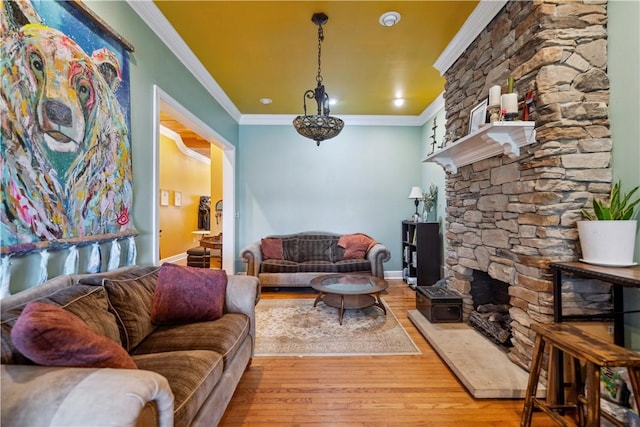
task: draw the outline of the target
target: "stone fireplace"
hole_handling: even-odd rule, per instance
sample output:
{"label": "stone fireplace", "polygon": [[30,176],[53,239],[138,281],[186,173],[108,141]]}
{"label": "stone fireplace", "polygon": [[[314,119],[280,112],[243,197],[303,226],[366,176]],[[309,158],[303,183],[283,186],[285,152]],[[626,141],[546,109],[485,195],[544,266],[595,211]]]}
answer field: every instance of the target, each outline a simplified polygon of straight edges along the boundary
{"label": "stone fireplace", "polygon": [[[588,205],[593,196],[608,193],[612,179],[610,165],[612,144],[608,119],[609,85],[607,73],[607,1],[568,2],[538,0],[525,2],[513,1],[508,3],[446,72],[445,103],[447,132],[463,136],[467,133],[470,111],[486,97],[491,85],[500,84],[505,92],[507,77],[513,76],[520,101],[525,93],[533,90],[535,110],[530,120],[535,121],[536,141],[526,147],[515,157],[499,155],[475,162],[447,174],[446,195],[447,286],[463,294],[463,314],[467,321],[473,308],[470,292],[474,269],[508,284],[513,347],[509,351],[509,359],[528,370],[533,346],[532,322],[552,322],[552,285],[548,264],[553,261],[572,261],[580,258],[575,221],[581,218],[580,209]],[[606,293],[602,287],[576,287],[571,294],[575,301],[604,301]],[[580,311],[584,305],[577,302],[574,309]]]}

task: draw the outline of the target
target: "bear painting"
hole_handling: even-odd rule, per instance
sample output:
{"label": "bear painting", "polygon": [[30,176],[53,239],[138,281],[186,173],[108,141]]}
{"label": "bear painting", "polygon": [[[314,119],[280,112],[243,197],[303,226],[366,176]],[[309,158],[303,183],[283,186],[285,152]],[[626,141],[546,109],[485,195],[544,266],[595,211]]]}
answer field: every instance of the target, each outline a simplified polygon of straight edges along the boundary
{"label": "bear painting", "polygon": [[48,242],[86,242],[98,240],[102,237],[131,235],[133,228],[129,216],[132,204],[132,167],[128,123],[115,92],[122,79],[121,65],[116,55],[106,47],[94,50],[90,55],[71,37],[46,24],[28,1],[0,0],[0,110],[1,120],[0,147],[2,155],[0,159],[0,232],[3,251],[32,244],[45,248]]}

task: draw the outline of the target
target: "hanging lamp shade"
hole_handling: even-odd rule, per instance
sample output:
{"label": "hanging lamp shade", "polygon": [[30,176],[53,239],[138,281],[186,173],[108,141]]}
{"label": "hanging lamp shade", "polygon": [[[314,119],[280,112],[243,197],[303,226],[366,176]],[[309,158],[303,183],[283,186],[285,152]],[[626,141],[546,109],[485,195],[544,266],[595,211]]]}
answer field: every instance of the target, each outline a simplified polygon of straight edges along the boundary
{"label": "hanging lamp shade", "polygon": [[[315,89],[310,89],[305,92],[303,96],[303,101],[304,115],[298,116],[293,120],[293,124],[297,132],[304,137],[314,140],[319,147],[321,141],[335,137],[340,133],[344,126],[344,122],[339,118],[330,116],[329,101],[331,100],[325,90],[321,73],[321,44],[324,39],[323,29],[322,25],[326,24],[328,17],[325,13],[317,13],[312,16],[312,22],[318,26],[318,73],[316,77],[317,84]],[[307,99],[315,99],[317,106],[316,115],[307,114]]]}

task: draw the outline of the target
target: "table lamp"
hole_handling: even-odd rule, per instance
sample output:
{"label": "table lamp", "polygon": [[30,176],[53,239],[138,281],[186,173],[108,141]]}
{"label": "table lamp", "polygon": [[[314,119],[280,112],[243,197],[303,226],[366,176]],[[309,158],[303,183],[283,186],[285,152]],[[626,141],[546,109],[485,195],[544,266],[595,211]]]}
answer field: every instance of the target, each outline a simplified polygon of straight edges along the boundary
{"label": "table lamp", "polygon": [[415,205],[415,213],[414,217],[416,221],[419,217],[418,210],[419,200],[423,198],[423,193],[421,187],[417,186],[413,186],[408,197],[410,199],[414,199]]}

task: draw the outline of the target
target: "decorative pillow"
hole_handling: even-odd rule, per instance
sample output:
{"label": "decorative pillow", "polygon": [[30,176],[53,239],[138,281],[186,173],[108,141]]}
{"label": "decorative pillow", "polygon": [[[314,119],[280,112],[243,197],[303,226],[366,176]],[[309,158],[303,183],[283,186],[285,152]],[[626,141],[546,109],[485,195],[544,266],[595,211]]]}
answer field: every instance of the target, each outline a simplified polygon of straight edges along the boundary
{"label": "decorative pillow", "polygon": [[282,239],[276,238],[266,238],[261,240],[261,246],[262,256],[264,260],[271,259],[282,260],[284,256]]}
{"label": "decorative pillow", "polygon": [[167,325],[214,320],[222,317],[226,292],[227,276],[225,271],[181,266],[165,262],[160,268],[158,279],[151,312],[151,321],[156,324]]}
{"label": "decorative pillow", "polygon": [[101,274],[92,274],[80,279],[81,283],[101,285],[107,290],[110,309],[116,317],[120,330],[121,341],[126,350],[130,351],[158,327],[151,322],[151,311],[160,267],[155,266],[143,267],[134,266]]}
{"label": "decorative pillow", "polygon": [[85,322],[75,315],[57,306],[35,301],[26,305],[11,331],[11,338],[16,348],[31,360],[40,365],[59,366],[137,369],[136,365],[125,349],[110,339],[93,331]]}
{"label": "decorative pillow", "polygon": [[349,234],[341,236],[338,242],[338,246],[345,248],[344,254],[342,260],[358,259],[364,259],[368,250],[376,244],[375,240],[363,233],[356,233],[354,234]]}

